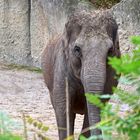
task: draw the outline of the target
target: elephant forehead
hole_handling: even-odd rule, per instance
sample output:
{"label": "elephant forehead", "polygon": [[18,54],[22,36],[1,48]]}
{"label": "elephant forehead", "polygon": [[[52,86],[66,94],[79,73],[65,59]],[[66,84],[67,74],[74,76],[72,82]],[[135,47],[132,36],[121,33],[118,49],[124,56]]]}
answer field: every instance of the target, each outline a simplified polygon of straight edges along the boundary
{"label": "elephant forehead", "polygon": [[94,38],[98,37],[104,39],[108,38],[108,35],[106,30],[103,26],[101,27],[95,25],[93,26],[86,26],[84,27],[82,32],[82,36],[86,39],[94,37]]}
{"label": "elephant forehead", "polygon": [[104,46],[106,44],[109,39],[110,41],[110,37],[106,34],[108,33],[102,32],[104,31],[100,32],[101,30],[100,31],[98,30],[97,32],[92,30],[86,29],[85,31],[81,32],[81,33],[78,37],[75,42],[75,44],[82,46],[84,45],[88,45],[92,43],[97,44],[95,45],[99,44],[104,43]]}
{"label": "elephant forehead", "polygon": [[100,27],[109,23],[113,23],[114,21],[112,15],[107,11],[102,11],[98,12],[96,11],[90,12],[92,11],[88,12],[86,11],[82,11],[80,12],[76,12],[71,15],[68,20],[70,23],[74,23],[74,24],[76,23],[82,26],[86,25],[94,28],[98,26],[99,27]]}
{"label": "elephant forehead", "polygon": [[75,24],[81,26],[82,28],[83,35],[86,37],[90,37],[95,36],[99,34],[103,34],[101,35],[106,36],[108,28],[106,27],[110,27],[110,25],[115,25],[116,23],[116,22],[113,18],[111,14],[107,11],[97,12],[96,11],[92,12],[82,11],[83,12],[79,12],[75,13],[69,17],[69,20],[68,21],[70,26]]}

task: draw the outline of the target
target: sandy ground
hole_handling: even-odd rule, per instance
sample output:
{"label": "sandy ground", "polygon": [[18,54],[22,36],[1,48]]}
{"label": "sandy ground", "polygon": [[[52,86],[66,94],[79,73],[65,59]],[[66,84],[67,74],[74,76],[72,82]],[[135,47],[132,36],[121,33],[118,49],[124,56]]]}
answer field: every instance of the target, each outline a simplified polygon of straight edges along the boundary
{"label": "sandy ground", "polygon": [[[7,113],[8,115],[14,119],[15,119],[20,122],[18,123],[22,125],[23,124],[22,117],[22,113],[23,111],[26,115],[30,115],[33,118],[38,120],[42,122],[50,128],[46,134],[52,140],[58,140],[58,136],[55,117],[53,109],[51,104],[50,101],[48,90],[45,85],[44,82],[42,75],[38,73],[25,70],[18,70],[14,69],[10,70],[5,67],[5,66],[1,65],[0,68],[0,111],[8,112]],[[76,133],[79,133],[81,129],[83,116],[79,115],[78,115],[76,120],[76,124],[75,129]],[[20,127],[16,131],[21,134],[23,134],[23,127]],[[29,139],[31,140],[33,139],[32,132],[28,131]]]}

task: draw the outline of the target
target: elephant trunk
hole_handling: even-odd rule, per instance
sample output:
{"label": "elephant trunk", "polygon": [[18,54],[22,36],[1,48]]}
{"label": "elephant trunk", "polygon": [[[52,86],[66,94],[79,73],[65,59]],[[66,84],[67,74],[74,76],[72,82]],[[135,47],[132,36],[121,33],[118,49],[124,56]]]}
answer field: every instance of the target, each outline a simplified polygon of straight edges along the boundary
{"label": "elephant trunk", "polygon": [[[85,61],[83,70],[81,74],[85,91],[85,93],[102,94],[104,90],[104,87],[106,79],[106,59],[104,57],[96,59],[97,56],[96,55],[93,59],[89,59],[86,61]],[[88,116],[89,120],[89,125],[91,126],[95,126],[97,122],[101,121],[100,120],[100,108],[92,104],[91,104],[87,101]],[[91,132],[91,136],[96,135],[97,135],[101,134],[101,130],[97,129],[93,129],[89,132]]]}

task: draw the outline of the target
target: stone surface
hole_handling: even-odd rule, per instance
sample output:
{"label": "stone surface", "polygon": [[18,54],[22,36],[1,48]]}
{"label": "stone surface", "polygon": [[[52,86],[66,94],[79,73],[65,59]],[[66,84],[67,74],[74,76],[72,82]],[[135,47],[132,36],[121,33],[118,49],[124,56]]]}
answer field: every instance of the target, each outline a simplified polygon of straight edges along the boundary
{"label": "stone surface", "polygon": [[45,45],[46,47],[46,44],[49,38],[48,25],[48,20],[49,20],[46,14],[42,4],[36,0],[33,0],[31,4],[31,8],[30,21],[30,25],[31,41],[31,57],[32,55],[33,64],[31,65],[38,66],[40,65],[40,59],[42,51],[42,47],[43,49]]}
{"label": "stone surface", "polygon": [[[26,65],[40,66],[40,60],[41,54],[48,41],[56,35],[62,33],[67,17],[75,9],[73,8],[80,9],[94,9],[94,6],[90,3],[84,1],[76,0],[19,0],[0,0],[0,57],[0,61],[19,64]],[[119,25],[119,29],[120,43],[122,53],[126,52],[131,51],[132,48],[129,42],[129,36],[134,35],[140,35],[140,0],[122,0],[119,4],[115,5],[111,10]]]}
{"label": "stone surface", "polygon": [[133,47],[133,46],[130,42],[130,36],[139,35],[140,35],[140,5],[140,1],[138,0],[123,0],[118,4],[116,5],[111,9],[113,14],[116,19],[119,26],[119,34],[120,42],[121,52],[124,53],[132,51]]}
{"label": "stone surface", "polygon": [[0,3],[0,19],[1,17],[0,24],[0,32],[1,30],[0,37],[0,59],[6,61],[15,63],[26,64],[30,64],[31,62],[31,56],[30,41],[29,22],[29,11],[28,0],[20,0],[22,1],[16,0],[1,0]]}

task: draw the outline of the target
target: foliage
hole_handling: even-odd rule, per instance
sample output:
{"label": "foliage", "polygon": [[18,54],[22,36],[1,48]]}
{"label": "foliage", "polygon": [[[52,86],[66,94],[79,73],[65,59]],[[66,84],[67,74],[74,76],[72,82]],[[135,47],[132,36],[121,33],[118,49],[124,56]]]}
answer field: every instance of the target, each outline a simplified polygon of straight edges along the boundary
{"label": "foliage", "polygon": [[17,123],[9,118],[7,114],[3,112],[0,112],[0,140],[22,140],[22,137],[19,136],[12,133],[11,132],[15,125],[16,127],[17,125]]}
{"label": "foliage", "polygon": [[0,134],[0,140],[21,140],[23,139],[19,136],[13,135],[14,134],[9,134],[5,133],[7,134]]}
{"label": "foliage", "polygon": [[119,1],[121,0],[91,0],[91,2],[95,3],[97,7],[108,8],[110,8],[117,3],[121,2]]}
{"label": "foliage", "polygon": [[85,95],[88,101],[93,104],[99,107],[99,108],[103,108],[104,106],[104,105],[101,101],[98,95],[94,95],[93,97],[92,93],[88,93]]}
{"label": "foliage", "polygon": [[120,2],[122,0],[87,0],[85,1],[90,1],[92,3],[98,8],[110,8],[114,5]]}
{"label": "foliage", "polygon": [[0,140],[21,140],[26,139],[24,140],[29,140],[28,133],[30,131],[34,132],[34,135],[32,139],[34,140],[38,139],[45,140],[49,140],[49,139],[45,134],[49,129],[49,127],[44,125],[42,122],[36,120],[29,116],[26,116],[23,112],[23,118],[24,132],[23,137],[20,136],[13,133],[13,131],[18,129],[19,127],[18,123],[15,121],[9,118],[9,117],[6,113],[1,111],[0,114]]}
{"label": "foliage", "polygon": [[27,70],[32,72],[41,73],[42,73],[42,69],[36,67],[30,66],[21,65],[13,64],[8,64],[3,66],[5,67],[3,68],[7,69],[12,70],[10,69],[23,70]]}
{"label": "foliage", "polygon": [[[96,127],[102,129],[104,135],[103,136],[105,140],[119,139],[120,140],[139,140],[140,134],[140,36],[133,36],[132,38],[131,36],[131,41],[135,46],[135,48],[132,53],[122,55],[121,58],[115,58],[117,57],[109,58],[109,63],[117,72],[117,73],[122,75],[120,79],[120,83],[123,85],[128,86],[132,88],[131,90],[125,90],[121,88],[115,88],[113,89],[115,94],[113,97],[115,96],[122,104],[126,104],[128,105],[130,109],[126,111],[124,115],[120,114],[120,105],[116,105],[114,108],[110,103],[103,107],[101,104],[100,96],[94,95],[95,96],[87,94],[86,96],[89,102],[94,103],[96,106],[101,107],[102,111],[102,121],[96,125]],[[80,140],[85,140],[83,136]],[[87,139],[90,140],[90,138]]]}
{"label": "foliage", "polygon": [[34,119],[30,116],[25,116],[26,122],[30,125],[32,125],[34,129],[33,130],[39,139],[40,137],[41,139],[42,140],[48,140],[50,139],[46,136],[45,136],[44,132],[45,134],[49,129],[49,127],[44,125],[43,123],[38,121],[35,119]]}
{"label": "foliage", "polygon": [[138,44],[140,43],[138,39],[138,37],[132,37],[132,42],[136,44],[134,45],[137,45],[136,49],[132,52],[134,53],[128,54],[126,54],[121,57],[121,59],[115,57],[113,58],[109,58],[110,62],[108,63],[112,65],[111,66],[118,72],[116,73],[121,73],[126,76],[128,77],[129,76],[131,78],[136,78],[136,79],[138,78],[134,76],[139,76],[140,72],[140,48]]}

